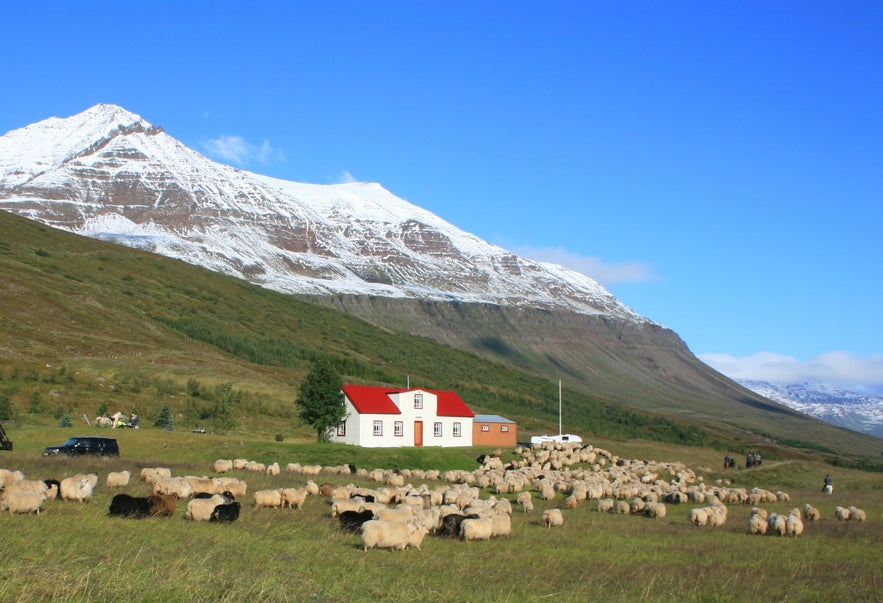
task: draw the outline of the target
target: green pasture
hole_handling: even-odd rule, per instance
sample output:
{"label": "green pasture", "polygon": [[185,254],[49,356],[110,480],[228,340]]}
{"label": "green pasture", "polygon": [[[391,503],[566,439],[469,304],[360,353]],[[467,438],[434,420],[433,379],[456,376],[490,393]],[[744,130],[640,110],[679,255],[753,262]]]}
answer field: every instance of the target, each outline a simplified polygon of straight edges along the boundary
{"label": "green pasture", "polygon": [[[779,513],[808,502],[822,510],[823,520],[808,524],[799,538],[747,535],[748,507],[730,505],[729,522],[721,528],[696,528],[687,522],[688,505],[669,505],[666,519],[599,514],[590,503],[566,511],[564,528],[544,529],[538,520],[544,507],[564,507],[562,496],[546,503],[536,498],[534,513],[513,512],[513,534],[492,541],[467,543],[428,535],[421,550],[362,552],[358,535],[339,530],[323,497],[309,497],[303,510],[255,510],[249,495],[237,523],[226,525],[183,521],[184,503],[175,517],[134,520],[107,517],[107,508],[114,493],[105,486],[106,472],[129,469],[136,475],[144,466],[168,466],[175,475],[209,475],[215,458],[243,458],[265,462],[335,465],[348,462],[364,468],[477,468],[476,458],[484,449],[366,449],[301,441],[265,442],[218,435],[179,432],[22,427],[10,429],[16,449],[0,453],[0,467],[22,470],[31,479],[59,478],[83,471],[97,471],[100,481],[92,502],[81,504],[49,500],[39,516],[0,515],[0,601],[435,601],[515,602],[538,601],[880,601],[883,597],[883,482],[879,474],[836,468],[809,460],[770,461],[758,469],[721,472],[718,451],[638,441],[594,443],[622,457],[686,462],[709,482],[724,478],[746,487],[788,491],[792,501],[763,506]],[[42,446],[59,443],[75,432],[118,436],[122,452],[120,459],[42,458]],[[277,477],[234,471],[254,489],[303,485],[308,477],[284,473]],[[837,522],[832,515],[835,504],[863,507],[869,518],[865,523]],[[834,477],[835,495],[820,494],[821,479],[827,471]],[[136,478],[123,492],[146,496],[147,487]],[[351,482],[351,478],[323,474],[316,481]]]}

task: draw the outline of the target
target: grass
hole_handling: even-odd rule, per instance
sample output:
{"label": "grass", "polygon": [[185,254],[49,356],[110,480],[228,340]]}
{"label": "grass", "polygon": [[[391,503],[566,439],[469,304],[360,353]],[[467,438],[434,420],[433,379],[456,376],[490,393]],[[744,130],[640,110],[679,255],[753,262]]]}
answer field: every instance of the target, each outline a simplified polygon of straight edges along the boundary
{"label": "grass", "polygon": [[[513,513],[513,534],[492,541],[468,543],[428,535],[421,550],[362,552],[358,535],[341,531],[328,515],[327,499],[310,497],[303,511],[254,509],[248,496],[238,523],[227,525],[183,521],[183,504],[175,517],[132,520],[106,517],[112,493],[103,482],[108,471],[158,465],[172,467],[175,475],[210,474],[213,459],[240,457],[267,462],[352,462],[358,466],[449,467],[475,468],[479,449],[376,450],[301,442],[272,443],[147,429],[118,431],[124,456],[115,460],[43,458],[35,450],[45,443],[57,443],[68,429],[19,428],[22,447],[0,454],[0,466],[22,470],[32,478],[61,477],[82,471],[97,471],[101,480],[92,501],[84,505],[49,500],[39,516],[0,515],[1,601],[112,601],[448,601],[503,602],[580,601],[735,601],[758,600],[821,601],[881,601],[883,592],[880,551],[883,544],[883,486],[878,475],[827,466],[814,461],[769,462],[759,469],[718,472],[718,451],[641,442],[594,442],[622,457],[682,461],[699,470],[708,482],[724,477],[741,486],[788,490],[792,501],[762,506],[782,513],[808,502],[822,510],[823,520],[808,524],[798,539],[747,535],[748,507],[731,505],[728,524],[719,528],[695,528],[686,521],[689,505],[669,506],[667,518],[660,520],[597,513],[589,503],[565,512],[565,527],[546,530],[538,521],[544,507],[563,507],[562,497],[546,503],[537,499],[533,514]],[[234,472],[249,483],[249,489],[302,485],[307,478],[284,473],[280,477]],[[866,523],[835,522],[832,507],[853,504],[867,511]],[[832,472],[836,488],[834,496],[821,495],[819,488],[824,472]],[[135,479],[124,492],[146,495],[146,487]],[[344,483],[352,480],[326,475],[319,479]],[[655,448],[654,456],[630,454]]]}

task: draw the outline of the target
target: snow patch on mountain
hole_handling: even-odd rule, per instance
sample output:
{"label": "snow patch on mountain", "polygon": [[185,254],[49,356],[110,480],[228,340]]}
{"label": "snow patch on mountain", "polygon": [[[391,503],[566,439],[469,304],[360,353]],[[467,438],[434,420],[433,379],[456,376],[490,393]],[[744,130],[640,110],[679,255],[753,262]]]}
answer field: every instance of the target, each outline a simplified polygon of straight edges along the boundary
{"label": "snow patch on mountain", "polygon": [[98,105],[73,117],[48,119],[0,136],[0,208],[73,232],[141,248],[246,279],[263,286],[288,293],[317,295],[350,294],[527,306],[615,316],[633,322],[650,322],[625,306],[593,279],[564,267],[525,259],[461,230],[436,215],[398,197],[376,183],[308,184],[271,178],[215,163],[134,114],[114,105]]}
{"label": "snow patch on mountain", "polygon": [[792,408],[798,411],[838,426],[883,438],[883,397],[859,393],[838,387],[818,384],[805,384],[775,385],[764,381],[736,380],[743,386],[769,399]]}

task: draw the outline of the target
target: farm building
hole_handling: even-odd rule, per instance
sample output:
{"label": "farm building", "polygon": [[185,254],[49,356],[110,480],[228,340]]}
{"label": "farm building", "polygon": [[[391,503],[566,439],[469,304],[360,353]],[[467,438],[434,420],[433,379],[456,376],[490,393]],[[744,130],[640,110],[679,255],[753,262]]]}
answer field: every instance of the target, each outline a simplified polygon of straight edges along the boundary
{"label": "farm building", "polygon": [[517,423],[513,421],[497,415],[475,415],[473,421],[473,445],[478,446],[503,446],[514,447],[517,443]]}
{"label": "farm building", "polygon": [[390,388],[386,387],[354,385],[343,385],[343,391],[346,417],[331,434],[328,440],[367,447],[456,446],[473,446],[473,413],[455,392],[435,390]]}

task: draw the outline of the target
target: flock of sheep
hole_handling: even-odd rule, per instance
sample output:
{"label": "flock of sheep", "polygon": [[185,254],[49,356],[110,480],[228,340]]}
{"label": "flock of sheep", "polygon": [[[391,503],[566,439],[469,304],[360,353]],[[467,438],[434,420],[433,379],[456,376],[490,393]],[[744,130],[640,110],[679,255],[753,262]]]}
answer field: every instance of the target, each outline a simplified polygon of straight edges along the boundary
{"label": "flock of sheep", "polygon": [[[285,481],[295,476],[301,485],[259,490],[250,494],[254,508],[302,509],[308,497],[323,497],[328,503],[328,513],[343,529],[361,533],[362,548],[419,549],[427,533],[458,538],[466,542],[506,536],[512,532],[512,501],[525,513],[533,512],[536,498],[550,504],[555,498],[562,500],[562,508],[545,508],[539,523],[545,527],[561,527],[569,510],[592,504],[595,511],[660,519],[667,516],[668,506],[694,503],[685,515],[694,526],[723,526],[727,521],[728,505],[753,505],[747,529],[749,534],[802,535],[805,523],[820,519],[820,511],[808,504],[784,514],[768,513],[760,504],[791,501],[787,492],[732,487],[724,484],[708,485],[685,464],[623,459],[592,445],[549,445],[517,448],[515,461],[504,463],[499,452],[479,457],[480,468],[470,471],[356,469],[350,465],[327,467],[289,463],[283,470],[277,462],[269,465],[241,459],[220,459],[212,466],[215,476],[173,476],[168,468],[142,468],[139,478],[151,492],[144,498],[121,493],[113,497],[108,514],[133,517],[173,516],[179,501],[188,501],[183,518],[196,521],[236,522],[249,487],[243,479],[223,475],[232,471],[256,472]],[[97,474],[77,475],[60,480],[27,480],[20,471],[0,469],[0,509],[15,513],[38,513],[47,499],[88,502],[98,482]],[[129,471],[108,472],[105,485],[112,490],[127,488],[132,480]],[[855,507],[837,507],[833,515],[839,520],[865,521],[865,512]],[[315,482],[319,476],[338,476],[378,484],[372,487]]]}

